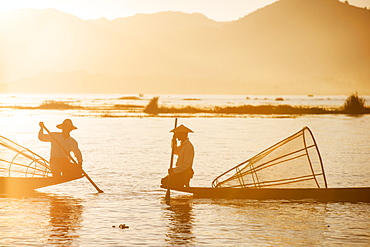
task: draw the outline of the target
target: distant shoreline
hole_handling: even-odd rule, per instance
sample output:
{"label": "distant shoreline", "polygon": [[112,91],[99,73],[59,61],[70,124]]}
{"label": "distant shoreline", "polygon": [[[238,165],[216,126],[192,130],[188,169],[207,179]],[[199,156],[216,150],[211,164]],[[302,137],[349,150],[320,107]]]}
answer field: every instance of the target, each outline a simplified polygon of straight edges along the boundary
{"label": "distant shoreline", "polygon": [[217,106],[206,108],[189,106],[183,107],[174,107],[158,106],[158,101],[159,97],[153,97],[144,110],[145,113],[156,115],[160,114],[179,113],[195,114],[199,113],[214,114],[226,114],[249,115],[288,115],[331,114],[370,114],[370,107],[365,107],[365,99],[359,96],[355,93],[348,97],[344,102],[343,106],[329,109],[327,108],[315,106],[293,106],[285,104],[283,105],[247,105],[245,104],[237,106]]}
{"label": "distant shoreline", "polygon": [[[218,117],[222,116],[227,117],[237,116],[256,115],[315,115],[334,114],[357,115],[370,114],[370,107],[365,106],[365,99],[357,95],[357,93],[348,97],[342,106],[332,106],[328,107],[322,106],[293,105],[285,104],[261,104],[257,105],[245,104],[236,105],[232,106],[228,105],[210,106],[194,106],[190,105],[180,106],[173,106],[159,105],[158,102],[159,97],[153,97],[146,106],[139,103],[135,105],[131,102],[127,104],[119,104],[92,106],[85,106],[74,104],[70,101],[61,101],[47,100],[37,106],[28,106],[14,105],[0,106],[0,109],[29,110],[67,110],[86,111],[99,117],[124,117],[122,114],[126,113],[133,117],[136,113],[139,117],[148,116],[153,116],[164,117],[170,115],[186,115],[189,117],[204,114],[209,117],[213,116]],[[118,100],[140,100],[140,97],[122,97]],[[185,101],[193,101],[199,99],[191,98],[186,98]]]}
{"label": "distant shoreline", "polygon": [[250,105],[241,105],[239,106],[225,106],[223,107],[217,106],[210,108],[202,108],[189,106],[185,107],[166,107],[162,106],[157,108],[159,109],[152,111],[147,111],[146,113],[155,115],[164,114],[197,114],[201,113],[210,114],[225,114],[248,115],[304,115],[331,114],[370,114],[370,108],[366,107],[361,113],[352,113],[345,110],[339,107],[335,109],[329,109],[322,107],[295,106],[287,105],[260,105],[256,106]]}

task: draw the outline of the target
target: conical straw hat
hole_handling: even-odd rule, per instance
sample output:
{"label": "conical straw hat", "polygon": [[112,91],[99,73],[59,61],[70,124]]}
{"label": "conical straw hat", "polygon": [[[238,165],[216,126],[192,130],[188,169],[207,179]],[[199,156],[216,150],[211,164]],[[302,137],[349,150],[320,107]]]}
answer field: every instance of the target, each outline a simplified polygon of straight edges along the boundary
{"label": "conical straw hat", "polygon": [[183,125],[181,125],[177,127],[170,131],[171,132],[178,133],[176,132],[180,132],[195,133],[190,129],[188,128]]}

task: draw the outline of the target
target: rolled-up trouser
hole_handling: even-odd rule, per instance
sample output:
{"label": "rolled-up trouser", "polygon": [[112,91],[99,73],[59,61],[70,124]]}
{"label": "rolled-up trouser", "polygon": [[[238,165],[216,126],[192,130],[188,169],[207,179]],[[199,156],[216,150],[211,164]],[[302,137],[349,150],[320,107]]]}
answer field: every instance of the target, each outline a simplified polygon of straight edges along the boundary
{"label": "rolled-up trouser", "polygon": [[167,187],[169,184],[169,187],[189,187],[190,180],[193,176],[194,172],[192,168],[191,168],[181,173],[174,173],[170,175],[168,175],[161,180],[162,187]]}
{"label": "rolled-up trouser", "polygon": [[67,158],[58,158],[52,157],[50,160],[50,166],[53,177],[58,177],[64,175],[62,176],[69,175],[78,175],[82,174],[82,170],[80,166],[76,164],[71,163],[69,159]]}

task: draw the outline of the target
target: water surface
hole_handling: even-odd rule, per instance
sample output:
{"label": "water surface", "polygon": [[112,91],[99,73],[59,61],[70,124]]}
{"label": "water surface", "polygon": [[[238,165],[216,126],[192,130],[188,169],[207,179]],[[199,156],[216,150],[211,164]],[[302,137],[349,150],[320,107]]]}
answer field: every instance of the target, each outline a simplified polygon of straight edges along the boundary
{"label": "water surface", "polygon": [[[86,178],[68,183],[41,189],[30,195],[0,196],[0,246],[136,246],[298,246],[370,246],[370,203],[322,203],[311,201],[269,201],[193,199],[190,195],[172,191],[170,205],[165,203],[164,198],[166,191],[159,188],[160,177],[164,177],[169,166],[171,130],[174,124],[174,118],[148,117],[102,118],[86,114],[82,118],[78,111],[0,110],[0,125],[1,135],[13,140],[46,158],[49,158],[49,144],[37,141],[38,121],[44,121],[49,130],[54,131],[64,118],[71,118],[78,129],[71,133],[78,141],[84,156],[84,169],[105,193],[99,195]],[[263,116],[235,117],[231,118],[207,117],[179,118],[179,122],[191,128],[196,133],[189,135],[196,151],[194,166],[195,176],[191,182],[192,186],[210,186],[213,179],[221,173],[306,126],[312,129],[322,155],[329,187],[370,186],[369,178],[370,142],[370,116],[322,115],[308,115],[291,117]],[[127,224],[129,229],[118,229],[119,224]]]}

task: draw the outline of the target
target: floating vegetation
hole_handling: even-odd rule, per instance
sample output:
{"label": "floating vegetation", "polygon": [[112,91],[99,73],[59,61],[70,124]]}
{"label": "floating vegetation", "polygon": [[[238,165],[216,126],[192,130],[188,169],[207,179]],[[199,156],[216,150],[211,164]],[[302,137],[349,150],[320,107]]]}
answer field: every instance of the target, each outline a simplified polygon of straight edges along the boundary
{"label": "floating vegetation", "polygon": [[45,110],[66,110],[75,109],[73,110],[80,109],[85,109],[85,107],[73,105],[70,104],[70,102],[60,101],[46,100],[48,101],[44,101],[41,105],[37,106],[4,106],[0,108],[8,108],[26,110],[40,109]]}
{"label": "floating vegetation", "polygon": [[141,105],[137,105],[123,104],[116,104],[112,107],[114,107],[114,109],[119,110],[134,109],[140,108],[144,108],[145,107]]}
{"label": "floating vegetation", "polygon": [[158,104],[159,97],[153,97],[149,102],[148,104],[143,111],[144,113],[156,115],[159,113],[159,109]]}
{"label": "floating vegetation", "polygon": [[343,107],[335,108],[337,109],[329,109],[322,107],[297,106],[285,105],[258,105],[222,106],[217,106],[205,108],[189,106],[181,107],[174,107],[158,106],[158,101],[159,97],[155,97],[150,100],[149,104],[145,107],[144,112],[148,114],[157,115],[161,113],[166,114],[172,113],[177,114],[181,113],[194,114],[202,113],[209,114],[252,114],[259,115],[257,114],[266,115],[292,115],[315,114],[370,114],[370,108],[365,107],[365,100],[356,94],[347,98]]}
{"label": "floating vegetation", "polygon": [[316,107],[293,106],[287,105],[261,105],[257,106],[247,105],[243,105],[241,106],[234,106],[218,107],[214,107],[213,111],[214,113],[233,114],[262,114],[266,115],[271,114],[325,114],[332,113],[332,110]]}
{"label": "floating vegetation", "polygon": [[178,107],[180,108],[174,107],[162,107],[158,108],[158,113],[189,113],[193,114],[198,113],[212,113],[212,112],[203,108],[198,108],[190,106],[185,106],[187,107]]}
{"label": "floating vegetation", "polygon": [[349,114],[362,114],[369,113],[369,108],[366,108],[365,106],[366,100],[358,95],[357,92],[351,95],[345,100],[343,108],[343,112]]}
{"label": "floating vegetation", "polygon": [[126,96],[118,98],[120,100],[140,100],[142,99],[136,96]]}
{"label": "floating vegetation", "polygon": [[182,100],[187,101],[201,101],[201,99],[195,98],[185,98]]}
{"label": "floating vegetation", "polygon": [[107,113],[104,113],[100,115],[99,116],[99,117],[104,118],[115,118],[118,116],[109,112],[105,112]]}
{"label": "floating vegetation", "polygon": [[46,100],[48,101],[44,101],[37,109],[59,109],[57,110],[66,109],[81,109],[84,107],[79,106],[75,106],[70,104],[69,102],[60,101]]}

